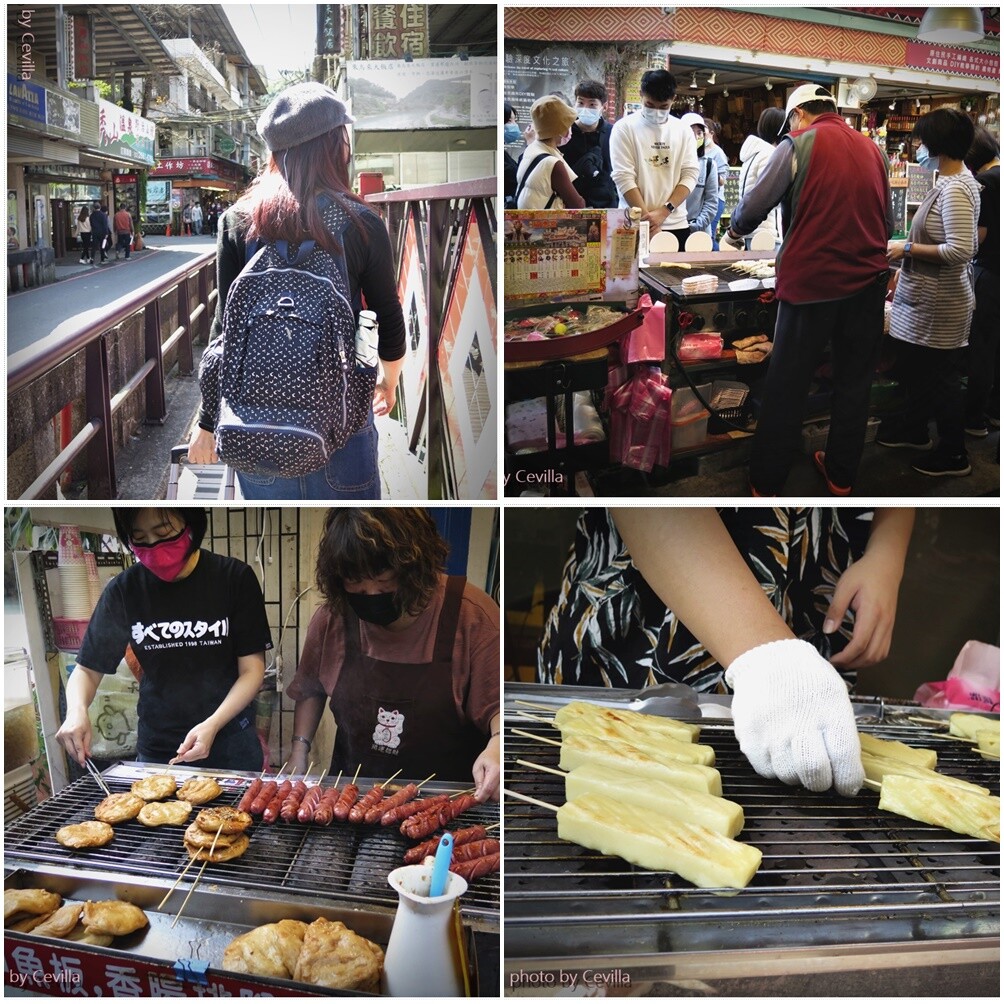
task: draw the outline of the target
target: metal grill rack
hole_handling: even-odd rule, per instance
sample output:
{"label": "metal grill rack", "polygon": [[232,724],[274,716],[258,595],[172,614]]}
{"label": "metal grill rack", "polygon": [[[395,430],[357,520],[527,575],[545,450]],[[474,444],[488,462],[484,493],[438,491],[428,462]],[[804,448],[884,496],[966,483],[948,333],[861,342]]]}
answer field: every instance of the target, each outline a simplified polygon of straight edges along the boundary
{"label": "metal grill rack", "polygon": [[[758,777],[741,754],[731,724],[702,720],[701,742],[715,749],[725,797],[742,805],[747,823],[739,839],[761,849],[764,862],[748,887],[737,894],[701,890],[672,874],[647,871],[558,839],[554,813],[510,798],[505,801],[506,966],[548,968],[607,961],[665,971],[667,959],[706,958],[707,972],[721,974],[729,956],[747,950],[802,954],[859,944],[869,953],[893,944],[983,945],[996,947],[999,936],[999,848],[991,842],[966,837],[877,810],[878,792],[865,789],[854,798],[811,792]],[[506,714],[505,787],[558,806],[565,800],[562,778],[517,765],[518,759],[556,768],[559,748],[513,734],[513,727],[549,739],[561,739],[554,727],[525,719],[518,712]],[[973,781],[999,793],[999,764],[985,760],[943,731],[906,722],[904,715],[860,727],[881,737],[937,750],[939,772]]]}
{"label": "metal grill rack", "polygon": [[[314,898],[320,901],[352,902],[396,908],[397,896],[386,882],[388,873],[402,864],[403,855],[412,844],[393,827],[367,826],[336,822],[327,827],[279,822],[269,825],[258,821],[252,829],[249,850],[237,860],[208,866],[203,880],[216,886]],[[54,838],[55,830],[64,825],[92,819],[94,808],[103,796],[92,777],[81,778],[16,821],[4,832],[6,862],[77,867],[93,871],[162,878],[173,882],[189,860],[182,841],[183,827],[146,827],[135,821],[115,825],[115,838],[104,847],[76,851],[62,846]],[[460,901],[464,917],[473,927],[490,930],[498,928],[500,888],[498,873],[475,881]],[[154,772],[119,765],[103,774],[112,792],[128,791],[133,780]],[[470,810],[458,819],[458,827],[498,822],[498,806],[486,803]],[[222,779],[224,794],[209,805],[236,805],[247,786],[246,780]],[[424,795],[450,791],[450,786],[423,785]],[[360,791],[365,791],[378,780],[359,779]],[[194,869],[185,881],[195,877]]]}

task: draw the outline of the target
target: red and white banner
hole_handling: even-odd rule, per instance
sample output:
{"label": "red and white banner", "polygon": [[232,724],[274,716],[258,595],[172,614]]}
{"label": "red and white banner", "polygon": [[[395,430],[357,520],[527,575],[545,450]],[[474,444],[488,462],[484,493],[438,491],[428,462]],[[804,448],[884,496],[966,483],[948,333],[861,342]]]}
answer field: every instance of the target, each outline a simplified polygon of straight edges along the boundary
{"label": "red and white banner", "polygon": [[989,78],[997,79],[1000,75],[1000,59],[998,54],[943,45],[907,41],[906,65],[914,68],[925,69],[962,76]]}

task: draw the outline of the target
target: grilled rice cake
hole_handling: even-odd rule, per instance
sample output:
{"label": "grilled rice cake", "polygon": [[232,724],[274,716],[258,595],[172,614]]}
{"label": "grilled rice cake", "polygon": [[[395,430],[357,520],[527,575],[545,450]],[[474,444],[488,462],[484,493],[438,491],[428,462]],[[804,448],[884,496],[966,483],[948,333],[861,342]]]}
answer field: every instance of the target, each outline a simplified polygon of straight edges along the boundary
{"label": "grilled rice cake", "polygon": [[88,932],[83,923],[79,923],[65,938],[67,940],[99,947],[109,947],[113,942],[113,936]]}
{"label": "grilled rice cake", "polygon": [[76,849],[81,849],[104,846],[112,840],[115,834],[114,829],[108,823],[96,820],[90,820],[85,822],[70,824],[60,828],[55,835],[56,840],[62,845]]}
{"label": "grilled rice cake", "polygon": [[216,849],[211,851],[209,847],[194,846],[186,841],[185,846],[189,856],[197,860],[215,863],[223,863],[240,857],[247,851],[249,844],[249,838],[244,834],[234,835],[233,843],[221,847],[218,843]]}
{"label": "grilled rice cake", "polygon": [[184,840],[187,845],[194,848],[209,848],[214,846],[220,848],[231,846],[242,837],[241,833],[228,834],[221,832],[209,832],[200,828],[195,820],[185,829]]}
{"label": "grilled rice cake", "polygon": [[55,912],[48,914],[23,916],[6,924],[5,929],[12,932],[25,933],[33,932],[38,927],[55,915]]}
{"label": "grilled rice cake", "polygon": [[235,972],[286,979],[292,979],[308,925],[301,921],[287,919],[258,927],[235,938],[224,951],[221,964],[222,968]]}
{"label": "grilled rice cake", "polygon": [[124,792],[109,795],[95,808],[94,813],[96,819],[109,824],[114,824],[124,822],[136,818],[146,803],[142,797],[131,792]]}
{"label": "grilled rice cake", "polygon": [[220,796],[224,790],[214,778],[193,777],[186,781],[177,792],[177,797],[194,805],[202,805]]}
{"label": "grilled rice cake", "polygon": [[177,782],[173,776],[166,774],[159,774],[150,776],[134,782],[131,786],[131,791],[147,801],[155,801],[168,798],[177,792]]}
{"label": "grilled rice cake", "polygon": [[127,935],[148,925],[149,921],[144,911],[133,904],[118,900],[88,901],[83,906],[81,920],[88,934],[119,936]]}
{"label": "grilled rice cake", "polygon": [[236,834],[244,832],[252,823],[252,817],[248,813],[230,806],[220,806],[202,810],[197,814],[195,822],[199,828],[211,833]]}
{"label": "grilled rice cake", "polygon": [[147,802],[137,816],[138,821],[146,826],[153,827],[164,825],[182,825],[187,822],[192,810],[191,802],[178,800],[159,802]]}
{"label": "grilled rice cake", "polygon": [[80,920],[83,905],[79,902],[65,904],[49,916],[33,930],[34,934],[58,938],[65,938],[76,926]]}
{"label": "grilled rice cake", "polygon": [[385,954],[380,947],[347,928],[343,923],[319,918],[309,925],[303,939],[303,944],[293,976],[294,980],[332,989],[378,992]]}
{"label": "grilled rice cake", "polygon": [[61,895],[42,889],[34,888],[8,889],[4,891],[4,923],[21,913],[37,915],[48,915],[60,907],[62,900]]}

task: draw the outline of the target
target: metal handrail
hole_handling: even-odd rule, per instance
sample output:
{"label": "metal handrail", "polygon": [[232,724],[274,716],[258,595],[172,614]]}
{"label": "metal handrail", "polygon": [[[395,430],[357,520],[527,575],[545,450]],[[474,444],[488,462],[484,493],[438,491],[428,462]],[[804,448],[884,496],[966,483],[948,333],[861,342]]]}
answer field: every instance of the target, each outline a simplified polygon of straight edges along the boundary
{"label": "metal handrail", "polygon": [[[209,289],[210,275],[215,268],[216,252],[208,252],[103,307],[90,310],[58,325],[48,336],[8,358],[8,398],[85,349],[85,421],[81,430],[20,496],[26,499],[38,498],[87,447],[90,451],[88,468],[89,494],[92,498],[114,498],[116,494],[112,416],[141,386],[146,388],[146,421],[163,422],[167,414],[164,380],[164,355],[177,345],[179,366],[183,374],[194,372],[194,341],[199,334],[208,341],[210,309],[218,291]],[[114,394],[110,385],[105,334],[142,310],[144,314],[144,362]],[[178,299],[178,326],[162,341],[160,298],[176,288]],[[194,278],[198,284],[198,305],[192,311],[189,282]]]}
{"label": "metal handrail", "polygon": [[387,203],[421,201],[428,201],[447,198],[490,198],[498,195],[498,180],[494,177],[462,181],[368,194],[365,199],[369,203]]}

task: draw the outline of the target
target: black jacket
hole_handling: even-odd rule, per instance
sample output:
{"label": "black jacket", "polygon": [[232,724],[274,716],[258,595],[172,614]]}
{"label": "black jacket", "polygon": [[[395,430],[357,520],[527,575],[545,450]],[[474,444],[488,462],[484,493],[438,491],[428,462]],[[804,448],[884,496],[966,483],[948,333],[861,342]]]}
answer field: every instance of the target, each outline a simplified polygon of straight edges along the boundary
{"label": "black jacket", "polygon": [[609,143],[612,126],[607,120],[601,119],[597,130],[591,133],[582,131],[577,123],[573,124],[571,139],[560,150],[567,164],[577,175],[574,186],[590,208],[616,208],[618,204],[618,193],[612,178],[612,167],[610,158]]}

